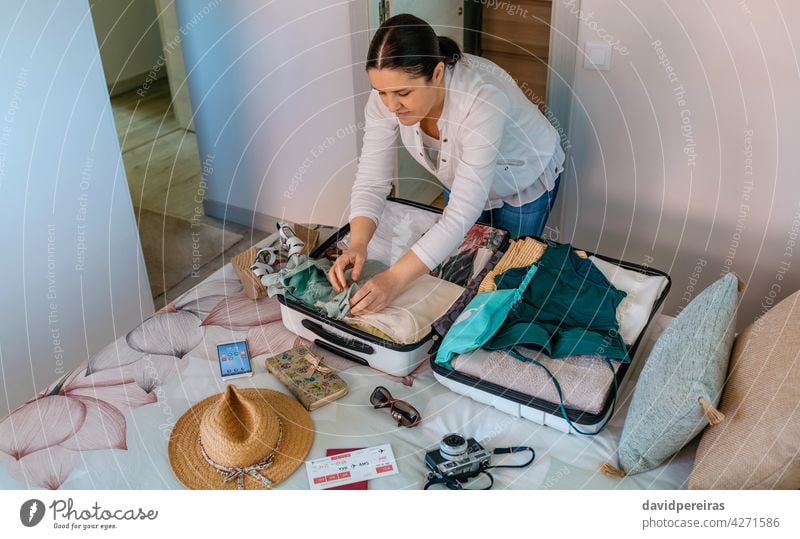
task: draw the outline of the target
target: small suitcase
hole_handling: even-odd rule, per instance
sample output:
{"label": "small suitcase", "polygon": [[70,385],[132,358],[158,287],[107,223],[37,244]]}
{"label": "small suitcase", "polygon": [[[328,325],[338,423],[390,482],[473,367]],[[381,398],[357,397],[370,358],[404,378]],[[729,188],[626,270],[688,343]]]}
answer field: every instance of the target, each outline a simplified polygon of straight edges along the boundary
{"label": "small suitcase", "polygon": [[665,299],[671,286],[671,280],[668,274],[655,269],[628,262],[618,260],[586,251],[588,255],[646,276],[659,277],[666,279],[650,312],[645,325],[634,342],[627,347],[632,362],[618,366],[611,386],[599,412],[595,413],[566,406],[562,407],[559,402],[553,402],[512,389],[498,385],[469,374],[455,370],[450,370],[435,362],[437,346],[431,351],[430,362],[435,378],[441,383],[453,391],[494,407],[513,416],[520,417],[569,433],[594,434],[600,431],[613,413],[617,395],[621,394],[625,383],[636,368],[640,366],[641,360],[638,353],[641,344],[647,340],[648,333],[652,328],[652,321],[661,311]]}
{"label": "small suitcase", "polygon": [[[329,351],[348,359],[396,376],[407,376],[431,355],[435,332],[431,332],[417,342],[404,345],[385,340],[340,321],[328,317],[303,304],[279,294],[282,320],[287,329]],[[375,237],[370,244],[370,258],[376,251],[388,266],[406,251],[438,218],[443,210],[401,199],[389,198]],[[488,262],[493,254],[504,251],[508,244],[508,234],[503,230],[478,222],[470,231],[466,238],[475,238],[474,245],[486,242],[481,258]],[[459,254],[454,252],[448,260],[453,262],[448,266],[447,261],[439,268],[444,270],[440,277],[461,285],[470,269],[468,256],[460,260]],[[329,256],[338,250],[340,243],[348,237],[349,225],[345,225],[311,254],[312,259]]]}

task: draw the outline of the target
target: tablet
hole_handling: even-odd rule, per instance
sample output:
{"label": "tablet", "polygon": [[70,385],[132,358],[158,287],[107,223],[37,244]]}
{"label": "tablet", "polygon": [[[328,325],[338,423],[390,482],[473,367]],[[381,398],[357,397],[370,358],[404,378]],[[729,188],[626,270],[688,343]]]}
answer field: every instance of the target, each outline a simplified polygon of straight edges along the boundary
{"label": "tablet", "polygon": [[234,378],[253,376],[249,352],[246,341],[232,341],[218,344],[217,348],[220,371],[223,380]]}

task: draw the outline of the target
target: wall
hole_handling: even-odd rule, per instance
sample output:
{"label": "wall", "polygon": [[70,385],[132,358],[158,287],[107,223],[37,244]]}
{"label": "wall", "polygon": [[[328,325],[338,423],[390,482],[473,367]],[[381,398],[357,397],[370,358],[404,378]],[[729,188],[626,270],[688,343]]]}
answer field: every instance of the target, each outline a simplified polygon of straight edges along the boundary
{"label": "wall", "polygon": [[176,4],[179,24],[185,30],[182,43],[200,153],[208,178],[205,208],[209,215],[259,228],[274,226],[268,215],[298,222],[346,223],[350,189],[356,171],[357,137],[353,66],[351,60],[350,3],[317,0],[302,2],[279,1],[266,4],[253,0],[230,2],[187,0]]}
{"label": "wall", "polygon": [[162,53],[162,44],[157,23],[157,11],[153,0],[140,1],[92,0],[91,13],[100,49],[103,67],[107,83],[113,95],[141,86],[145,81],[146,76],[155,68],[155,78],[166,77],[166,69],[159,66],[159,58]]}
{"label": "wall", "polygon": [[91,354],[140,323],[153,309],[134,217],[87,0],[68,0],[31,3],[23,0],[6,0],[0,9],[0,68],[6,79],[0,90],[0,245],[3,251],[0,301],[3,311],[0,321],[0,416],[78,365]]}
{"label": "wall", "polygon": [[[800,40],[800,3],[789,0],[770,2],[716,0],[645,2],[583,0],[580,14],[575,0],[558,0],[567,11],[580,18],[570,131],[572,165],[563,193],[565,239],[588,249],[668,271],[674,279],[666,310],[671,315],[679,311],[691,298],[726,271],[734,271],[748,283],[740,308],[739,327],[749,322],[774,303],[800,287],[799,246],[794,246],[800,226],[800,129],[798,47]],[[584,70],[580,52],[585,42],[605,40],[616,44],[610,72]]]}

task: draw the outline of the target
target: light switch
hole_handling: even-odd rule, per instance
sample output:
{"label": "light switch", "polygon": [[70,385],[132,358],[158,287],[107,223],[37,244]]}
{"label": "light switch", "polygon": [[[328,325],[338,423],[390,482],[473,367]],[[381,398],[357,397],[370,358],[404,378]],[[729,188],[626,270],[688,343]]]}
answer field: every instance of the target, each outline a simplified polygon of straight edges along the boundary
{"label": "light switch", "polygon": [[610,45],[604,42],[586,42],[584,46],[585,55],[584,58],[584,68],[591,70],[599,70],[606,71],[610,70],[612,49]]}

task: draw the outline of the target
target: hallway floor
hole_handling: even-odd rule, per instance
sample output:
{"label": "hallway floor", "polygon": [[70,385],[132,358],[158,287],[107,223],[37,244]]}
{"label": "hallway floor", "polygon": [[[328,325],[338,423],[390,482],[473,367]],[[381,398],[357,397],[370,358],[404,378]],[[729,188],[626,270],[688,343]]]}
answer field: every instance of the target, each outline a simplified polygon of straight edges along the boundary
{"label": "hallway floor", "polygon": [[266,232],[231,223],[227,223],[205,216],[203,209],[204,188],[202,183],[201,164],[195,134],[182,128],[172,113],[168,81],[164,78],[154,84],[143,98],[133,91],[111,98],[112,107],[149,278],[156,309],[160,308],[194,286],[229,261],[234,256],[267,236]]}

